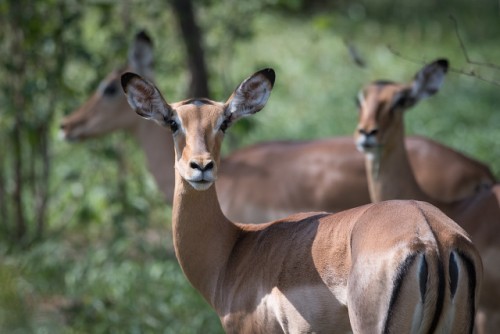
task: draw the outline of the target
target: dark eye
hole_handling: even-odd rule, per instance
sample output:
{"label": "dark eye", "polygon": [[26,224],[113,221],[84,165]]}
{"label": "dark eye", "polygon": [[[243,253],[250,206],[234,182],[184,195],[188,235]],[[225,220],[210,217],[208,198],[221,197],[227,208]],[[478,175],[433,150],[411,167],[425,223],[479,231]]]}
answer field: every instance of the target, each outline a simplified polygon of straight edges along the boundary
{"label": "dark eye", "polygon": [[389,108],[391,115],[395,111],[403,108],[404,109],[406,104],[406,100],[404,97],[400,97],[394,101],[390,109]]}
{"label": "dark eye", "polygon": [[225,119],[220,126],[220,129],[224,134],[228,127],[229,127],[230,123],[229,119]]}
{"label": "dark eye", "polygon": [[169,120],[167,123],[173,133],[175,133],[178,129],[178,125],[176,121],[174,120]]}
{"label": "dark eye", "polygon": [[116,94],[118,90],[118,87],[116,82],[113,82],[106,86],[103,92],[104,95],[108,96],[112,96]]}
{"label": "dark eye", "polygon": [[399,94],[394,98],[393,103],[391,109],[392,110],[403,108],[404,109],[411,107],[415,102],[414,97],[413,99],[408,91],[403,91],[403,92]]}

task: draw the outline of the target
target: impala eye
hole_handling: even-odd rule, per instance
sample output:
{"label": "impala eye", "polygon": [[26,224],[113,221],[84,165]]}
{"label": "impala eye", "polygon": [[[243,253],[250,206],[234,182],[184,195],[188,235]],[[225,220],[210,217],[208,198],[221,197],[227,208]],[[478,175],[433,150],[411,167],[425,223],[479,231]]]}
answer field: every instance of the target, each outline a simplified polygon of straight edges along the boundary
{"label": "impala eye", "polygon": [[406,109],[415,104],[415,99],[411,97],[410,93],[408,91],[404,91],[395,96],[391,108],[393,110],[400,108]]}
{"label": "impala eye", "polygon": [[105,88],[103,92],[103,95],[110,96],[112,96],[116,94],[118,90],[118,88],[117,83],[113,81],[107,86]]}
{"label": "impala eye", "polygon": [[225,133],[230,124],[230,123],[229,119],[226,118],[222,123],[220,126],[220,130],[224,133]]}
{"label": "impala eye", "polygon": [[178,128],[178,125],[176,121],[174,120],[171,120],[167,121],[167,123],[170,128],[170,129],[172,132],[173,133],[177,132]]}

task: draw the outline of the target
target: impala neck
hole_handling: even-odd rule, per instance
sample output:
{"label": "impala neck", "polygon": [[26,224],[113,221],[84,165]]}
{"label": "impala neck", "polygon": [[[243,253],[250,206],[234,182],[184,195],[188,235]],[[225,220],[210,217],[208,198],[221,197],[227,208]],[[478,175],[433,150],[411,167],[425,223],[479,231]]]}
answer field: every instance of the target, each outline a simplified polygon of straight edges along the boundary
{"label": "impala neck", "polygon": [[133,129],[133,133],[137,139],[146,156],[148,168],[152,174],[160,190],[164,195],[168,203],[172,203],[174,190],[174,161],[175,161],[172,135],[167,129],[160,127],[153,122],[141,119],[138,119],[137,126]]}
{"label": "impala neck", "polygon": [[399,131],[392,133],[393,140],[388,141],[388,143],[383,146],[379,152],[373,154],[365,155],[365,159],[370,195],[372,202],[377,202],[394,199],[412,199],[428,201],[431,200],[420,188],[413,173],[407,154],[404,142],[404,127],[401,126]]}
{"label": "impala neck", "polygon": [[176,255],[185,275],[194,287],[199,290],[207,301],[215,308],[216,304],[215,298],[219,276],[223,272],[230,254],[233,249],[239,234],[239,229],[224,216],[219,205],[214,184],[206,191],[198,191],[194,189],[176,172],[176,180],[172,216],[172,225],[174,246]]}

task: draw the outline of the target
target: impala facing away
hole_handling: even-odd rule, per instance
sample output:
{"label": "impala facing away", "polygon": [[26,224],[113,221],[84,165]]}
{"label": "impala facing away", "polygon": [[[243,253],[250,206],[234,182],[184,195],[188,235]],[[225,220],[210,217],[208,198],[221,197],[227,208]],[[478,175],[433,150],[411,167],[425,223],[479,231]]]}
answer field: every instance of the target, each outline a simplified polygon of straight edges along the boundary
{"label": "impala facing away", "polygon": [[[259,225],[233,223],[225,217],[219,205],[214,184],[219,171],[221,146],[225,130],[240,118],[256,113],[263,108],[271,92],[275,77],[273,69],[264,69],[244,80],[225,103],[202,99],[194,99],[168,104],[154,85],[135,74],[127,73],[122,76],[122,85],[130,104],[138,114],[172,129],[175,150],[175,188],[172,212],[172,228],[176,255],[187,278],[217,312],[227,333],[341,333],[351,330],[355,333],[471,333],[478,295],[482,278],[482,267],[479,255],[463,230],[436,208],[426,203],[414,201],[390,201],[379,204],[370,204],[336,214],[320,213],[300,213],[281,220]],[[242,166],[242,172],[253,172]]]}
{"label": "impala facing away", "polygon": [[[336,212],[370,202],[363,157],[356,149],[351,137],[338,137],[305,142],[267,142],[233,152],[222,161],[216,186],[223,211],[230,219],[243,222],[261,223],[301,211],[323,211]],[[143,32],[137,37],[130,50],[128,64],[122,68],[114,71],[105,78],[100,87],[88,101],[77,110],[63,120],[61,125],[65,138],[72,140],[89,138],[121,129],[129,131],[134,135],[145,152],[149,169],[168,202],[172,201],[174,182],[173,162],[174,158],[173,141],[168,131],[136,116],[130,109],[124,96],[117,89],[120,74],[124,71],[132,71],[152,80],[152,63],[153,55],[151,41]],[[421,137],[409,137],[406,142],[412,166],[416,172],[417,179],[429,193],[444,200],[462,198],[475,192],[485,184],[493,184],[494,178],[486,166],[457,152],[435,142]],[[443,169],[442,165],[448,165],[449,169]]]}
{"label": "impala facing away", "polygon": [[[483,293],[480,298],[478,317],[478,333],[500,333],[500,184],[482,189],[481,191],[462,200],[450,202],[440,201],[426,194],[414,176],[407,157],[404,142],[404,111],[423,99],[436,93],[440,87],[448,68],[448,62],[442,58],[426,66],[417,73],[413,82],[406,85],[387,81],[377,81],[366,86],[359,94],[359,120],[355,134],[355,141],[359,149],[365,153],[367,174],[372,202],[396,199],[411,199],[429,202],[437,206],[467,231],[482,257],[484,268]],[[451,166],[445,164],[441,168],[446,171]]]}

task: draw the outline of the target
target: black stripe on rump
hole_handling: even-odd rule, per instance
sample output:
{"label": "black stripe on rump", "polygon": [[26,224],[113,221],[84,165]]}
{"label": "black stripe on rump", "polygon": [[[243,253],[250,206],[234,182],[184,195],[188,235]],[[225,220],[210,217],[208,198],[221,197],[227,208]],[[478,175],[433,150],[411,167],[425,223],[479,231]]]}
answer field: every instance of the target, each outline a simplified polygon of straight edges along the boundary
{"label": "black stripe on rump", "polygon": [[441,260],[442,259],[438,259],[438,287],[437,291],[438,293],[436,301],[436,307],[433,320],[430,327],[429,333],[434,333],[440,320],[444,302],[445,288],[445,281],[443,264]]}
{"label": "black stripe on rump", "polygon": [[[415,259],[420,253],[409,255],[405,260],[398,268],[393,284],[393,290],[390,301],[386,320],[384,326],[383,333],[385,334],[390,333],[390,326],[396,302],[397,302],[403,281],[409,269],[415,260]],[[442,311],[444,300],[444,293],[445,283],[444,272],[442,262],[438,259],[438,290],[437,288],[438,293],[436,303],[436,308],[429,332],[430,333],[434,332],[438,324]],[[419,269],[419,274],[420,292],[422,301],[424,303],[427,289],[428,271],[428,265],[424,255],[423,265]]]}
{"label": "black stripe on rump", "polygon": [[[456,251],[463,261],[469,278],[468,283],[468,289],[469,289],[468,293],[469,305],[470,305],[469,310],[470,321],[469,326],[468,333],[473,333],[473,328],[475,316],[475,290],[477,282],[476,279],[476,270],[473,261],[466,255],[461,252]],[[451,262],[451,257],[450,260]]]}
{"label": "black stripe on rump", "polygon": [[450,252],[449,262],[450,288],[451,296],[452,300],[454,298],[458,284],[458,266],[456,261],[455,258],[454,252]]}
{"label": "black stripe on rump", "polygon": [[422,304],[425,304],[425,300],[427,288],[428,272],[428,265],[425,256],[423,258],[423,262],[420,268],[419,273],[419,281]]}
{"label": "black stripe on rump", "polygon": [[389,329],[393,314],[394,314],[394,307],[399,296],[399,295],[403,281],[409,269],[415,260],[415,259],[418,254],[410,254],[404,261],[404,262],[400,264],[397,270],[396,275],[393,281],[393,286],[392,293],[389,304],[387,315],[382,333],[386,334],[389,333]]}

